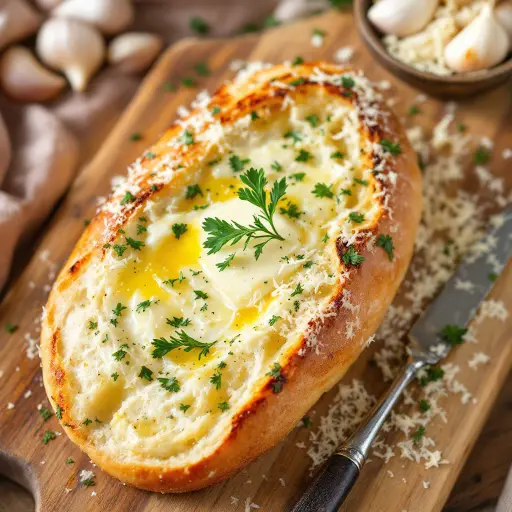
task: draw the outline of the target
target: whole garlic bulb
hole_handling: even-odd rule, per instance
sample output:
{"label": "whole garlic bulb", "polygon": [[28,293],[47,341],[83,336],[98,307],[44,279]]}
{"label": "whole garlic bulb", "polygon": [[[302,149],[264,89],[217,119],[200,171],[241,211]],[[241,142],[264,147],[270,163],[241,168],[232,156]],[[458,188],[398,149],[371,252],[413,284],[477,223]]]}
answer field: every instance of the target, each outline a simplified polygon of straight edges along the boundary
{"label": "whole garlic bulb", "polygon": [[20,46],[15,46],[6,50],[0,62],[0,83],[5,92],[11,97],[20,101],[35,102],[45,101],[53,98],[66,87],[66,82],[64,78],[51,72],[43,67],[35,58],[27,48]]}
{"label": "whole garlic bulb", "polygon": [[400,37],[408,36],[418,32],[431,20],[440,0],[380,0],[369,9],[367,15],[372,24],[385,34],[391,34]]}
{"label": "whole garlic bulb", "polygon": [[508,35],[509,39],[509,45],[512,50],[512,0],[507,0],[499,3],[495,10],[495,14],[498,21],[506,31]]}
{"label": "whole garlic bulb", "polygon": [[53,18],[45,22],[39,31],[36,43],[37,54],[45,64],[64,73],[75,91],[84,91],[88,82],[102,64],[105,56],[105,44],[101,35],[94,27],[79,21],[60,18]]}
{"label": "whole garlic bulb", "polygon": [[1,49],[13,42],[21,40],[34,34],[40,25],[42,20],[41,16],[24,0],[5,0],[0,7],[0,49]]}
{"label": "whole garlic bulb", "polygon": [[481,70],[489,68],[503,61],[507,54],[509,47],[509,42],[507,33],[497,20],[492,8],[488,3],[482,7],[480,14],[453,39],[445,46],[444,55],[447,66],[454,71],[461,73]]}
{"label": "whole garlic bulb", "polygon": [[102,32],[107,35],[117,34],[126,28],[132,23],[134,16],[134,10],[130,0],[66,0],[51,12],[55,16],[75,19],[87,22],[96,27]]}
{"label": "whole garlic bulb", "polygon": [[153,34],[143,33],[129,32],[116,37],[111,42],[108,49],[108,62],[122,71],[126,73],[137,73],[146,70],[157,56],[163,46],[163,42],[161,38]]}

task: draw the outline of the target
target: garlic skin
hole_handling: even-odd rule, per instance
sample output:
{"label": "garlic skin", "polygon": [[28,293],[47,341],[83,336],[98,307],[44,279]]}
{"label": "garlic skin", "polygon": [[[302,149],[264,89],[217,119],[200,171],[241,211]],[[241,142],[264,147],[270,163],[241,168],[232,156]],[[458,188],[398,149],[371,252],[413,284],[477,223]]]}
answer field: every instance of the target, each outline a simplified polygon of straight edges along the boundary
{"label": "garlic skin", "polygon": [[89,23],[97,28],[105,35],[114,35],[124,30],[133,22],[134,16],[134,10],[130,0],[66,0],[51,12],[53,16],[74,19]]}
{"label": "garlic skin", "polygon": [[75,91],[83,92],[91,78],[103,63],[105,55],[105,44],[102,36],[94,27],[78,21],[61,18],[53,18],[45,22],[39,31],[36,43],[36,50],[43,63],[64,73]]}
{"label": "garlic skin", "polygon": [[137,73],[146,70],[151,64],[159,53],[163,45],[163,40],[159,37],[153,34],[145,33],[129,32],[116,37],[111,42],[108,48],[108,63],[126,73]]}
{"label": "garlic skin", "polygon": [[60,4],[61,4],[63,0],[35,0],[36,5],[42,10],[45,11],[49,11],[55,8]]}
{"label": "garlic skin", "polygon": [[503,61],[509,51],[509,42],[507,33],[497,20],[490,5],[486,4],[482,8],[480,14],[453,39],[449,42],[444,51],[444,56],[447,66],[454,71],[460,73],[482,70],[490,68]]}
{"label": "garlic skin", "polygon": [[512,50],[512,0],[507,0],[499,3],[495,10],[495,14],[498,21],[508,34],[509,40],[509,49]]}
{"label": "garlic skin", "polygon": [[59,94],[66,86],[66,82],[64,78],[45,69],[35,58],[27,48],[20,46],[14,46],[5,51],[0,62],[0,83],[3,89],[10,97],[20,101],[33,102],[42,102],[53,98]]}
{"label": "garlic skin", "polygon": [[34,10],[25,0],[4,0],[4,2],[0,2],[0,50],[12,43],[28,37],[35,33],[41,24],[42,20],[41,15]]}
{"label": "garlic skin", "polygon": [[382,32],[400,37],[405,37],[418,32],[427,25],[432,18],[440,0],[381,0],[371,6],[367,13],[368,18],[372,24]]}

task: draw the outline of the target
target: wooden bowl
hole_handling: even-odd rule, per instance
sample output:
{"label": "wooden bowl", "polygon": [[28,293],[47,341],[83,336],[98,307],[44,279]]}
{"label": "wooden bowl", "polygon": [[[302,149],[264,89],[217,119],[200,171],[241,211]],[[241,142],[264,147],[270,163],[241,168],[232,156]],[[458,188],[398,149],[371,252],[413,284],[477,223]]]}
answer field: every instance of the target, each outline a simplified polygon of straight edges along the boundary
{"label": "wooden bowl", "polygon": [[362,39],[376,60],[392,73],[415,87],[424,91],[431,96],[455,99],[476,94],[496,87],[512,77],[512,59],[510,55],[505,62],[488,70],[443,76],[420,71],[392,57],[386,50],[381,40],[382,35],[370,22],[367,16],[367,11],[372,4],[372,0],[354,0],[354,11],[357,28]]}

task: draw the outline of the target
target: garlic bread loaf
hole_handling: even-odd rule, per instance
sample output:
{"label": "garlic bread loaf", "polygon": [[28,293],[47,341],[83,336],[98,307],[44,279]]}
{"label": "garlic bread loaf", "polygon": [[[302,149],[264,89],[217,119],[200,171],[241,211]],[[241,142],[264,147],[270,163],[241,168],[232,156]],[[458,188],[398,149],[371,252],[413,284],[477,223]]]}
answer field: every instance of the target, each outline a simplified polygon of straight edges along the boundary
{"label": "garlic bread loaf", "polygon": [[211,97],[201,93],[190,115],[176,123],[129,169],[127,179],[118,185],[87,228],[56,281],[45,309],[41,341],[44,381],[47,392],[67,435],[103,470],[131,485],[158,492],[182,492],[205,487],[225,478],[279,442],[300,420],[321,395],[335,384],[364,349],[395,294],[410,260],[421,207],[421,180],[416,157],[395,117],[388,111],[369,81],[358,72],[323,62],[265,67],[223,86]]}

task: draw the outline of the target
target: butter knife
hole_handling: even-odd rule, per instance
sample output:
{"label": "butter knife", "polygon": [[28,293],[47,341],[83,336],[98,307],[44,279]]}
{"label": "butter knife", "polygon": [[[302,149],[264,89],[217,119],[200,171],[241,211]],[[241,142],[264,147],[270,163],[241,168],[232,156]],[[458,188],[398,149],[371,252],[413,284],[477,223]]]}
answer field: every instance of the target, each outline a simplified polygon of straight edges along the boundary
{"label": "butter knife", "polygon": [[[421,368],[439,363],[450,351],[451,345],[444,340],[441,333],[445,327],[451,325],[466,326],[493,286],[493,280],[488,277],[495,273],[497,264],[503,269],[512,253],[512,205],[502,213],[503,222],[496,228],[488,232],[484,239],[492,248],[492,260],[487,253],[465,259],[445,285],[442,291],[408,333],[409,343],[409,355],[407,363],[389,389],[379,400],[367,417],[353,434],[326,463],[294,508],[292,512],[336,512],[346,498],[357,479],[369,453],[372,443],[378,434],[383,424],[404,390]],[[460,280],[471,281],[473,285],[471,293],[459,289],[456,284]]]}

